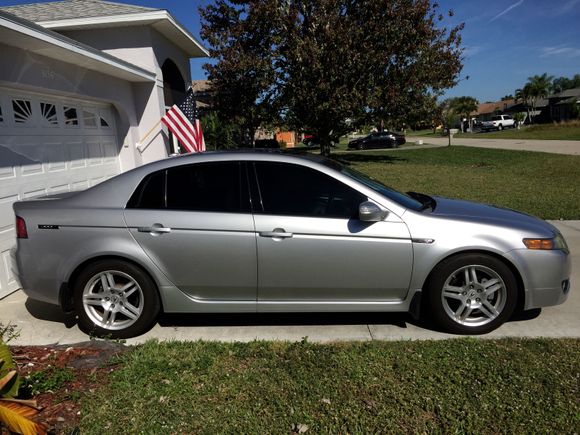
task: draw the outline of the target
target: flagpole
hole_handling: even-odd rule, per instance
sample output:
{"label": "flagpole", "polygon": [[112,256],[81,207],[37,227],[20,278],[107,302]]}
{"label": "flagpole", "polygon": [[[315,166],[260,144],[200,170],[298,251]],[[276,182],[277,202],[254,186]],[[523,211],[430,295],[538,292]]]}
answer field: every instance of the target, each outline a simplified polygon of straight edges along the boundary
{"label": "flagpole", "polygon": [[154,126],[150,128],[144,136],[138,141],[137,142],[136,146],[139,151],[142,152],[141,145],[144,140],[160,125],[162,121],[161,122],[161,118]]}

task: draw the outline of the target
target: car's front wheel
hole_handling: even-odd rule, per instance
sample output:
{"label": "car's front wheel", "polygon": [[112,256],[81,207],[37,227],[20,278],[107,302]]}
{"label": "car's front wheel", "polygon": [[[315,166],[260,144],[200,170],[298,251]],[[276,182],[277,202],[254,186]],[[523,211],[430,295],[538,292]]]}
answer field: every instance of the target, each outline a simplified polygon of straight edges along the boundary
{"label": "car's front wheel", "polygon": [[501,261],[493,257],[483,254],[466,254],[449,258],[438,265],[433,272],[428,287],[428,300],[433,318],[437,324],[447,331],[459,334],[482,334],[487,333],[497,328],[510,318],[516,306],[517,292],[517,282],[511,270]]}
{"label": "car's front wheel", "polygon": [[75,310],[78,317],[79,326],[84,332],[98,337],[121,338],[127,338],[139,335],[147,331],[153,324],[160,310],[159,296],[155,285],[151,278],[140,268],[128,262],[117,260],[101,260],[91,264],[80,273],[74,284],[74,294]]}

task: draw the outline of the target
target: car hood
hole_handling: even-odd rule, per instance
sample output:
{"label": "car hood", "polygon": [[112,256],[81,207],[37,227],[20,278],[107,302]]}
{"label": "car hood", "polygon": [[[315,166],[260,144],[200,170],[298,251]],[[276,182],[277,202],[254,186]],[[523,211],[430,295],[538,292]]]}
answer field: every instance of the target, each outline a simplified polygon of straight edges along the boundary
{"label": "car hood", "polygon": [[451,199],[442,197],[434,197],[436,204],[436,208],[430,213],[434,216],[439,216],[477,223],[485,223],[534,232],[541,236],[550,237],[558,232],[556,228],[550,224],[536,217],[510,209],[468,201]]}

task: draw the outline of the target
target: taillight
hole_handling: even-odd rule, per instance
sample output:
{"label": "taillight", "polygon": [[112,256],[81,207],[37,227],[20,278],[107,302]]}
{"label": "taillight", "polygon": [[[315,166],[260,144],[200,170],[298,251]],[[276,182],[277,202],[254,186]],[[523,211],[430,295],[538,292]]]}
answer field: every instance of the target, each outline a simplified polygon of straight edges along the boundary
{"label": "taillight", "polygon": [[17,238],[24,238],[24,239],[28,238],[27,230],[25,221],[22,217],[16,216],[16,232]]}

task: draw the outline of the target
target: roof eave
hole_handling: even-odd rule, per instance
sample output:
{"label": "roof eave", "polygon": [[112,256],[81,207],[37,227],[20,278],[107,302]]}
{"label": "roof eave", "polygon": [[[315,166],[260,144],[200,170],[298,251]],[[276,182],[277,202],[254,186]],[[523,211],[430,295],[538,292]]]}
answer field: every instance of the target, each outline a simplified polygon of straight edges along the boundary
{"label": "roof eave", "polygon": [[181,48],[189,57],[209,57],[209,52],[205,47],[166,10],[158,10],[149,12],[127,14],[95,17],[69,19],[49,21],[44,21],[36,23],[43,27],[54,30],[74,30],[94,28],[117,27],[125,25],[151,25],[158,31]]}
{"label": "roof eave", "polygon": [[0,40],[7,45],[13,45],[41,55],[68,63],[80,65],[87,69],[103,73],[107,75],[133,82],[155,82],[156,74],[74,40],[44,28],[29,21],[19,18],[12,14],[0,11],[0,34],[4,34]]}

